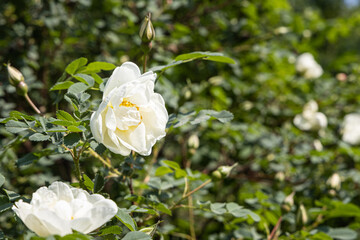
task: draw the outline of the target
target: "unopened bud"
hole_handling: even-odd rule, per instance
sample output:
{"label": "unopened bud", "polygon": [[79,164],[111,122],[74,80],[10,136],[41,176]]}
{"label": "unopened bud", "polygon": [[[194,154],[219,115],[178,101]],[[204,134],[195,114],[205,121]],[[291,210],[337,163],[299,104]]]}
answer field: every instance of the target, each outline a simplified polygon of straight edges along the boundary
{"label": "unopened bud", "polygon": [[149,235],[151,235],[154,230],[154,227],[149,227],[141,229],[139,231],[143,232]]}
{"label": "unopened bud", "polygon": [[308,215],[306,210],[303,204],[300,204],[299,208],[298,213],[297,219],[300,224],[305,226],[308,221]]}
{"label": "unopened bud", "polygon": [[291,208],[294,204],[294,200],[295,192],[293,192],[287,196],[284,200],[284,203],[290,206]]}
{"label": "unopened bud", "polygon": [[224,177],[228,177],[233,169],[234,168],[239,164],[237,163],[236,163],[231,166],[220,166],[218,169],[218,170],[221,174]]}
{"label": "unopened bud", "polygon": [[194,134],[190,136],[188,140],[188,146],[191,148],[197,149],[199,146],[199,139],[197,135],[195,134]]}
{"label": "unopened bud", "polygon": [[23,81],[21,82],[16,86],[16,90],[18,95],[24,96],[26,95],[28,91],[28,87],[26,83]]}
{"label": "unopened bud", "polygon": [[214,170],[216,171],[212,172],[212,176],[216,179],[221,179],[222,177],[222,175],[220,171],[218,170]]}
{"label": "unopened bud", "polygon": [[10,84],[14,86],[15,87],[17,87],[20,82],[24,82],[24,78],[22,74],[19,70],[14,67],[11,66],[10,63],[7,64],[8,76]]}
{"label": "unopened bud", "polygon": [[144,19],[141,26],[139,34],[142,41],[142,42],[147,43],[155,39],[155,31],[151,21],[151,14],[149,13]]}

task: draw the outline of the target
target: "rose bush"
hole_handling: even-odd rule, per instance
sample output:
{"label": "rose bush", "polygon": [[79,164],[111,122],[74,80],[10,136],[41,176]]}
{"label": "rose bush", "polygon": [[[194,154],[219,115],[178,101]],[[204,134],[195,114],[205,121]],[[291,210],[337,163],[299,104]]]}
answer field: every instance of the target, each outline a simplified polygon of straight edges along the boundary
{"label": "rose bush", "polygon": [[103,144],[110,150],[115,153],[123,155],[129,155],[132,150],[142,155],[150,155],[152,147],[157,141],[166,135],[165,130],[168,119],[168,114],[162,96],[154,92],[154,82],[157,75],[150,71],[141,75],[138,66],[130,62],[126,62],[120,67],[116,68],[105,86],[102,101],[97,111],[92,114],[90,125],[94,138],[99,142]]}
{"label": "rose bush", "polygon": [[295,126],[304,131],[318,130],[327,126],[327,120],[326,116],[322,113],[318,111],[318,104],[313,100],[311,100],[304,106],[302,114],[299,114],[295,116],[294,121],[293,121]]}
{"label": "rose bush", "polygon": [[302,73],[305,78],[316,78],[320,77],[323,73],[323,69],[322,68],[315,60],[312,54],[310,53],[304,53],[299,56],[298,57],[296,61],[296,70],[301,73]]}
{"label": "rose bush", "polygon": [[88,233],[98,228],[117,214],[117,205],[112,200],[106,199],[102,196],[98,194],[89,194],[84,190],[76,188],[70,187],[66,184],[61,182],[54,182],[48,187],[41,187],[33,194],[30,204],[20,200],[16,202],[12,209],[24,223],[26,226],[40,236],[45,237],[51,235],[58,235],[63,236],[72,233],[72,229],[82,233]]}

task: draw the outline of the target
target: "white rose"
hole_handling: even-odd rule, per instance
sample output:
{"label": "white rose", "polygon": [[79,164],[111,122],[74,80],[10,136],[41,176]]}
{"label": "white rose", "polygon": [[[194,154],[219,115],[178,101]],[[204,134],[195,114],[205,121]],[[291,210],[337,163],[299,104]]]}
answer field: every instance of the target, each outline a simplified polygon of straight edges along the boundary
{"label": "white rose", "polygon": [[322,113],[318,111],[318,107],[317,103],[313,100],[312,100],[306,104],[304,106],[302,114],[300,114],[296,115],[293,121],[295,126],[304,131],[319,130],[326,127],[327,125],[327,120],[326,116]]}
{"label": "white rose", "polygon": [[34,231],[38,236],[45,237],[51,235],[58,235],[63,236],[72,233],[72,229],[86,234],[98,228],[112,218],[117,213],[118,209],[116,204],[112,200],[106,199],[102,196],[98,194],[90,194],[81,189],[70,187],[66,184],[61,182],[54,182],[48,187],[41,187],[33,194],[30,204],[20,200],[16,202],[12,209],[30,230]]}
{"label": "white rose", "polygon": [[341,178],[339,174],[338,173],[334,173],[327,181],[327,184],[332,188],[338,190],[340,190],[341,186]]}
{"label": "white rose", "polygon": [[298,72],[302,73],[305,78],[316,78],[320,77],[323,73],[323,69],[322,68],[315,60],[312,54],[310,53],[304,53],[297,57],[295,68]]}
{"label": "white rose", "polygon": [[150,71],[141,75],[138,66],[130,62],[126,62],[121,66],[116,68],[107,83],[104,89],[103,99],[97,111],[92,114],[90,124],[93,135],[96,140],[103,144],[113,152],[124,156],[129,155],[132,150],[142,155],[150,155],[153,146],[159,139],[163,138],[166,134],[165,130],[168,119],[168,114],[162,96],[154,92],[154,82],[157,75]]}
{"label": "white rose", "polygon": [[342,140],[347,143],[354,145],[360,144],[360,114],[354,113],[353,113],[345,116],[343,126],[343,130]]}

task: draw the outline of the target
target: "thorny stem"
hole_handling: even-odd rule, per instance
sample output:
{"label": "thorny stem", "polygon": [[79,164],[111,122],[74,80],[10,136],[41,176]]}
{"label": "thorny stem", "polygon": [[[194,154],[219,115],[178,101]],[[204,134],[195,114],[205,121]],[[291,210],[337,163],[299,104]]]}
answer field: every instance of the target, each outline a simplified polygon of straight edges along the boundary
{"label": "thorny stem", "polygon": [[270,235],[268,238],[268,240],[272,240],[275,235],[275,234],[279,227],[281,223],[282,219],[281,215],[277,222]]}
{"label": "thorny stem", "polygon": [[27,101],[37,114],[43,115],[42,114],[41,112],[32,101],[28,95],[29,94],[25,94],[25,96],[24,96]]}
{"label": "thorny stem", "polygon": [[90,154],[97,158],[98,159],[114,173],[119,176],[121,176],[121,173],[116,169],[112,166],[110,161],[107,161],[103,158],[97,153],[92,149],[90,147],[88,150]]}
{"label": "thorny stem", "polygon": [[193,207],[193,200],[192,196],[189,196],[188,198],[188,202],[189,206],[190,206],[188,210],[189,212],[189,224],[190,232],[192,240],[196,240],[196,235],[194,225],[195,225],[194,216],[194,211],[192,207]]}

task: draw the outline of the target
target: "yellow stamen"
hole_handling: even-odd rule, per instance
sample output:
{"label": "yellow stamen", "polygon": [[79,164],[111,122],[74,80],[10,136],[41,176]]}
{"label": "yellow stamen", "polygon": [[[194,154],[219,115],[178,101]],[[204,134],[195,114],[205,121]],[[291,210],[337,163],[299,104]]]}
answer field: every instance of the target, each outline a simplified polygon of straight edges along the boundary
{"label": "yellow stamen", "polygon": [[138,111],[139,109],[140,108],[136,105],[132,103],[126,99],[123,99],[122,103],[118,106],[131,107],[136,107]]}

